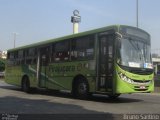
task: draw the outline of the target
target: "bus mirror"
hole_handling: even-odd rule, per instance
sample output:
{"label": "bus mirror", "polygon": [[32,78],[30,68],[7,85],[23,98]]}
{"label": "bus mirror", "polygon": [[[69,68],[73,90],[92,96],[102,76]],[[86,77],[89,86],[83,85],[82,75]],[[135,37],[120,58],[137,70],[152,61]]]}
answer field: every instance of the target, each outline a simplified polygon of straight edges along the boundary
{"label": "bus mirror", "polygon": [[116,32],[116,35],[121,38],[123,37],[122,34],[121,34],[118,32]]}

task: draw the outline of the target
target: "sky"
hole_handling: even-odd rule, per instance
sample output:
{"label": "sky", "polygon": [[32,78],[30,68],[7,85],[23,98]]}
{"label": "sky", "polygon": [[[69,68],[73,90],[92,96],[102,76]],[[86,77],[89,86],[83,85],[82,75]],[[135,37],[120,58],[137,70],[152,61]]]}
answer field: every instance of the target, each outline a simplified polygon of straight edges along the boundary
{"label": "sky", "polygon": [[[79,10],[81,18],[81,22],[79,26],[79,32],[82,32],[110,25],[119,24],[134,26],[136,26],[136,0],[0,0],[0,50],[6,50],[10,49],[14,47],[14,33],[17,33],[16,38],[16,47],[22,46],[34,43],[68,35],[73,34],[73,26],[71,22],[71,17],[75,9]],[[148,32],[151,36],[151,49],[160,49],[160,40],[159,36],[160,32],[160,0],[139,0],[139,28],[143,29]]]}

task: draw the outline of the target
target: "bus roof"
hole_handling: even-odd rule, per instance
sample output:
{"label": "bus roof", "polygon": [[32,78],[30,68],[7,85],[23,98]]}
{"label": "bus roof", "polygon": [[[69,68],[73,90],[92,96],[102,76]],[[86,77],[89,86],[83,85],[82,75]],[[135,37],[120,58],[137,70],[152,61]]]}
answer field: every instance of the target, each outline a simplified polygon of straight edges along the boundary
{"label": "bus roof", "polygon": [[[108,30],[114,29],[114,30],[118,31],[118,30],[120,26],[126,26],[127,27],[126,25],[113,25],[109,26],[96,29],[83,32],[75,34],[65,36],[57,38],[47,40],[31,44],[24,46],[19,47],[11,49],[8,50],[8,52],[12,51],[16,51],[17,50],[30,48],[35,47],[39,47],[55,42],[62,41],[68,39],[75,38],[76,37],[80,37],[86,35],[92,34],[105,31]],[[130,27],[132,26],[127,26]]]}

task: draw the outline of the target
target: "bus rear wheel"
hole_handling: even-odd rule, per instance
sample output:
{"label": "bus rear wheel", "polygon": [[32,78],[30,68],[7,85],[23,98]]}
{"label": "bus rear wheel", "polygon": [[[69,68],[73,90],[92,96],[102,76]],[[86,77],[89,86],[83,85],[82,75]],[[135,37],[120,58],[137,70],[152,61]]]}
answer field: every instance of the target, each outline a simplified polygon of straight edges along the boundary
{"label": "bus rear wheel", "polygon": [[74,89],[73,88],[72,92],[74,96],[75,97],[81,99],[86,99],[88,97],[89,93],[89,86],[86,80],[84,79],[86,78],[81,77],[79,78],[78,78],[73,87]]}
{"label": "bus rear wheel", "polygon": [[23,91],[29,93],[30,91],[30,85],[28,77],[24,77],[22,81],[22,86],[21,84],[22,90]]}

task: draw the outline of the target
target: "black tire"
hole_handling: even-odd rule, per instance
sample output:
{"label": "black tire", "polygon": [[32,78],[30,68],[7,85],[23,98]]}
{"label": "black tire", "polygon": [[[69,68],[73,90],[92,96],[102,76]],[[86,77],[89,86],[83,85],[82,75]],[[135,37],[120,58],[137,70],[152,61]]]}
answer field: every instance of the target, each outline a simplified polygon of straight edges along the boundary
{"label": "black tire", "polygon": [[111,99],[116,99],[121,95],[119,94],[110,94],[107,96]]}
{"label": "black tire", "polygon": [[29,93],[31,89],[30,88],[30,83],[28,77],[24,77],[22,81],[22,86],[21,84],[22,90],[23,91],[27,93]]}
{"label": "black tire", "polygon": [[85,99],[88,98],[89,94],[89,87],[88,83],[85,78],[81,77],[79,77],[75,82],[75,84],[73,84],[73,88],[72,92],[74,97],[81,99]]}

